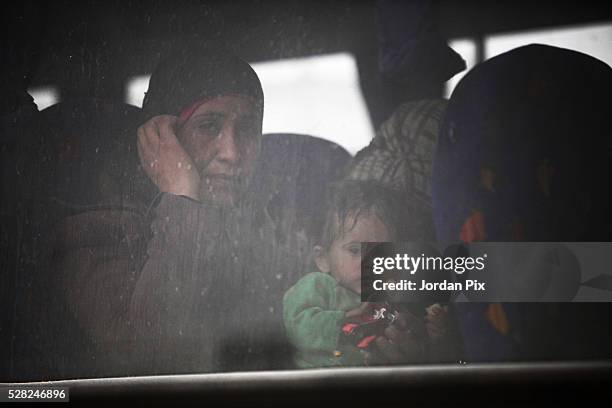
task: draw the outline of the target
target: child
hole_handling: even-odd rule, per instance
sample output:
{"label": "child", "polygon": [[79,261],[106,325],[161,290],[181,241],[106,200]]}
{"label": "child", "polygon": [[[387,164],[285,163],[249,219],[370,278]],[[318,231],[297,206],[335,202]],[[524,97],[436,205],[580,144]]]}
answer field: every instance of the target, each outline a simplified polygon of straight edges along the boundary
{"label": "child", "polygon": [[[387,242],[397,240],[404,235],[398,228],[403,225],[401,214],[405,208],[393,192],[373,182],[352,181],[339,183],[332,190],[321,241],[314,248],[314,259],[319,271],[307,274],[285,293],[283,304],[284,323],[290,340],[297,350],[295,361],[298,367],[305,368],[327,366],[357,366],[367,364],[368,353],[353,345],[341,343],[341,327],[347,318],[356,318],[367,313],[370,305],[360,301],[361,285],[361,242]],[[431,316],[435,330],[442,330],[438,323],[441,315],[440,310],[436,308],[436,314]],[[432,325],[428,321],[427,328]]]}

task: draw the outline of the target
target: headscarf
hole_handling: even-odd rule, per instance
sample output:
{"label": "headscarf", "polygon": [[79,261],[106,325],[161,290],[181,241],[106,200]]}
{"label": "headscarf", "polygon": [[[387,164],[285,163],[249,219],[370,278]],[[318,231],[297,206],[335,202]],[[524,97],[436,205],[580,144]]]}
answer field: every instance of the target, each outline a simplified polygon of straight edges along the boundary
{"label": "headscarf", "polygon": [[228,95],[238,95],[252,98],[263,112],[263,93],[260,81],[253,69],[247,62],[223,50],[205,47],[188,49],[184,47],[176,50],[160,62],[151,77],[148,90],[144,98],[143,107],[145,120],[157,115],[164,114],[187,116],[195,111],[197,107],[206,101],[219,96]]}
{"label": "headscarf", "polygon": [[[599,229],[609,198],[608,182],[610,155],[609,107],[608,100],[612,91],[612,70],[605,63],[579,52],[542,45],[528,45],[495,57],[477,66],[464,77],[452,95],[441,130],[440,139],[434,161],[432,184],[432,197],[438,238],[443,242],[456,242],[463,236],[471,239],[497,241],[521,240],[544,241],[597,239],[606,233]],[[480,180],[483,169],[492,172],[495,179],[493,189],[485,188]],[[537,175],[548,171],[553,172],[548,175],[549,194],[543,194]]]}
{"label": "headscarf", "polygon": [[414,215],[412,222],[416,222],[414,238],[427,241],[433,240],[433,232],[431,208],[430,182],[432,161],[437,142],[439,128],[447,102],[446,100],[421,100],[402,104],[380,127],[370,145],[358,152],[348,169],[346,180],[374,180],[387,187],[400,193],[407,199]]}
{"label": "headscarf", "polygon": [[[444,244],[465,241],[609,241],[610,161],[609,99],[612,92],[612,70],[603,62],[579,52],[543,45],[527,45],[497,56],[477,66],[462,79],[451,97],[442,126],[432,174],[432,200],[438,240]],[[517,358],[583,358],[609,348],[610,335],[597,320],[609,315],[609,309],[586,308],[578,304],[568,304],[556,315],[537,304],[464,303],[456,306],[468,359],[486,361]]]}

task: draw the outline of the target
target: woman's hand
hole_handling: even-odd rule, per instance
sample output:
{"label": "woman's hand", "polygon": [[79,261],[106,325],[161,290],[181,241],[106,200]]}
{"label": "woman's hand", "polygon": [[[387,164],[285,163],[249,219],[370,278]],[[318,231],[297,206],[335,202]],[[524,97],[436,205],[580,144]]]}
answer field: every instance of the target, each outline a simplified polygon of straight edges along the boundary
{"label": "woman's hand", "polygon": [[426,342],[426,329],[423,320],[418,318],[409,312],[402,312],[398,316],[393,324],[386,328],[383,336],[379,336],[376,340],[376,351],[369,356],[368,364],[389,364],[412,363],[421,363],[427,361]]}
{"label": "woman's hand", "polygon": [[451,362],[460,360],[460,349],[458,335],[452,324],[452,319],[448,305],[441,305],[437,303],[428,307],[425,319],[426,330],[430,341],[429,356],[430,362]]}
{"label": "woman's hand", "polygon": [[138,140],[137,146],[141,164],[149,177],[162,192],[186,196],[199,201],[200,177],[192,159],[179,143],[175,133],[175,127],[178,121],[178,117],[167,115],[160,115],[152,118],[138,128],[137,134]]}
{"label": "woman's hand", "polygon": [[425,317],[425,320],[427,332],[430,339],[435,342],[447,336],[450,326],[448,306],[442,306],[436,303],[427,308],[427,313]]}

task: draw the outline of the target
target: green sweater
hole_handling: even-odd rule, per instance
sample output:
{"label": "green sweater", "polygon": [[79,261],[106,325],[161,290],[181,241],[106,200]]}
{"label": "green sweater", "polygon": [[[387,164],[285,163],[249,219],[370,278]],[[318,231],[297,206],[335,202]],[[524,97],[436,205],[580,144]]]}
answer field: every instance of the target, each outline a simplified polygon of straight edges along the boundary
{"label": "green sweater", "polygon": [[364,353],[354,346],[338,345],[341,329],[341,324],[345,316],[345,312],[359,306],[361,301],[359,295],[339,285],[335,279],[326,273],[314,272],[306,275],[285,293],[283,300],[283,316],[285,328],[290,341],[296,349],[295,362],[299,368],[309,368],[331,366],[357,366],[364,365]]}

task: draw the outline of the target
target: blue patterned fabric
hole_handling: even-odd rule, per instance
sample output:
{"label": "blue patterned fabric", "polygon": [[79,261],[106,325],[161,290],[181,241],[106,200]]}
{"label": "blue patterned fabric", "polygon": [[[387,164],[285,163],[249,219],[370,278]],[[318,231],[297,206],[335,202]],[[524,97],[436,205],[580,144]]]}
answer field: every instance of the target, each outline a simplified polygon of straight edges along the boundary
{"label": "blue patterned fabric", "polygon": [[[609,98],[612,93],[612,69],[601,61],[574,51],[542,45],[528,45],[497,56],[477,66],[461,80],[450,99],[442,125],[432,172],[432,203],[438,240],[443,243],[457,242],[462,238],[491,241],[609,241],[610,174],[611,150],[609,119]],[[575,304],[562,305],[552,312],[543,304],[502,304],[510,330],[503,334],[487,316],[488,304],[465,304],[458,307],[458,316],[468,360],[482,361],[577,356],[582,358],[587,354],[609,353],[584,344],[594,344],[610,334],[596,321],[610,309],[587,309]],[[465,234],[465,228],[475,213],[482,222],[475,233]]]}

